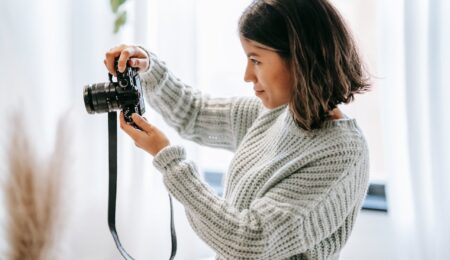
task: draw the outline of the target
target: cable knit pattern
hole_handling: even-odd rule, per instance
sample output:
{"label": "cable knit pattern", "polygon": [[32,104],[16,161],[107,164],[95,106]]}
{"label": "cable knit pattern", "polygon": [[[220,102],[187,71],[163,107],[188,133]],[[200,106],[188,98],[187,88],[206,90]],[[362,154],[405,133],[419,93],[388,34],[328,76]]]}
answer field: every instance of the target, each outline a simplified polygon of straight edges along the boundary
{"label": "cable knit pattern", "polygon": [[209,186],[203,182],[194,164],[186,159],[184,148],[180,146],[169,146],[160,151],[153,160],[154,165],[163,175],[164,184],[173,196],[184,205],[189,222],[194,230],[217,254],[217,259],[338,259],[341,250],[349,236],[365,195],[368,183],[368,148],[363,135],[353,119],[329,121],[319,130],[307,131],[297,127],[286,105],[270,110],[264,108],[257,98],[212,99],[184,84],[170,73],[163,62],[159,61],[155,55],[151,54],[151,68],[140,76],[148,103],[162,115],[168,124],[173,127],[184,137],[201,144],[230,150],[236,152],[225,179],[225,193],[223,198],[217,196]]}

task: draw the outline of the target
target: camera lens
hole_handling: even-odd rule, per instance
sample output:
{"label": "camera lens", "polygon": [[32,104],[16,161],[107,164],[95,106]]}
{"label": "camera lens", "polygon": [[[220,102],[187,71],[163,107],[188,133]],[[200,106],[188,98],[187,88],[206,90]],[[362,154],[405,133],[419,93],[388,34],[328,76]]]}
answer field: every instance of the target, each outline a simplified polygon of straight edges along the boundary
{"label": "camera lens", "polygon": [[91,87],[92,86],[88,85],[84,87],[84,89],[83,93],[85,106],[88,113],[90,114],[94,113],[94,108],[92,100]]}
{"label": "camera lens", "polygon": [[120,109],[120,104],[118,103],[118,99],[116,89],[116,83],[99,83],[85,86],[83,91],[84,97],[84,101],[87,112],[91,114],[96,113],[102,113],[109,112]]}

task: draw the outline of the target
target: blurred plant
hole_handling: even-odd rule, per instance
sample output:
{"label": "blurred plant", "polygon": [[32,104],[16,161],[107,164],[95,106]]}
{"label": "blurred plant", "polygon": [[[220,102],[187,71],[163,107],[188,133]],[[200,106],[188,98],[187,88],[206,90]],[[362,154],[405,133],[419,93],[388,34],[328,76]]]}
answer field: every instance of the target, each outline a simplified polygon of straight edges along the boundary
{"label": "blurred plant", "polygon": [[127,12],[124,10],[119,11],[120,6],[121,6],[127,1],[125,0],[110,0],[111,7],[113,12],[116,16],[114,23],[114,33],[117,33],[124,24],[126,23],[127,19]]}
{"label": "blurred plant", "polygon": [[58,259],[55,248],[56,238],[56,231],[61,234],[60,218],[59,214],[61,189],[60,189],[63,166],[66,160],[66,152],[67,138],[61,128],[58,131],[58,135],[54,152],[50,161],[43,164],[37,163],[37,158],[24,130],[24,124],[16,119],[12,126],[11,137],[9,147],[9,166],[6,180],[4,184],[5,199],[7,211],[6,218],[7,222],[6,229],[7,242],[9,246],[8,259],[14,260],[31,259],[39,260],[50,259]]}

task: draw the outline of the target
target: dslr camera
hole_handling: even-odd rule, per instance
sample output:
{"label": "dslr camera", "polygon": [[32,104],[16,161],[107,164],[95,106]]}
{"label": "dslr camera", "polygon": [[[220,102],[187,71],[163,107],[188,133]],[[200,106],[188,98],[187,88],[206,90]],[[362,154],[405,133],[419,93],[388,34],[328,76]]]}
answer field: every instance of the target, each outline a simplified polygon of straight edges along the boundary
{"label": "dslr camera", "polygon": [[91,114],[111,112],[118,110],[122,110],[126,122],[131,125],[137,127],[130,116],[134,113],[141,115],[145,112],[145,108],[143,94],[137,69],[127,66],[124,72],[120,73],[118,70],[118,58],[115,61],[115,69],[117,77],[117,81],[113,82],[113,75],[108,72],[109,82],[98,83],[85,86],[83,91],[84,97],[84,101],[87,112]]}

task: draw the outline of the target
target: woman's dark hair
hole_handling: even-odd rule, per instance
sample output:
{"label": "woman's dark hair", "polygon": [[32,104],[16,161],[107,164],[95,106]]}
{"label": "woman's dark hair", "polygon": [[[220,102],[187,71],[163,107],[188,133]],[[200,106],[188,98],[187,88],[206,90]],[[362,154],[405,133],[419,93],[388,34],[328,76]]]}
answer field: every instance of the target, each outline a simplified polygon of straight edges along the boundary
{"label": "woman's dark hair", "polygon": [[289,103],[289,108],[297,125],[306,130],[319,129],[328,118],[328,113],[335,108],[338,104],[351,102],[354,98],[354,94],[366,92],[370,85],[364,71],[363,65],[351,34],[339,13],[327,0],[255,0],[243,13],[239,21],[239,33],[243,37],[275,49],[289,64],[295,83],[292,99]]}

